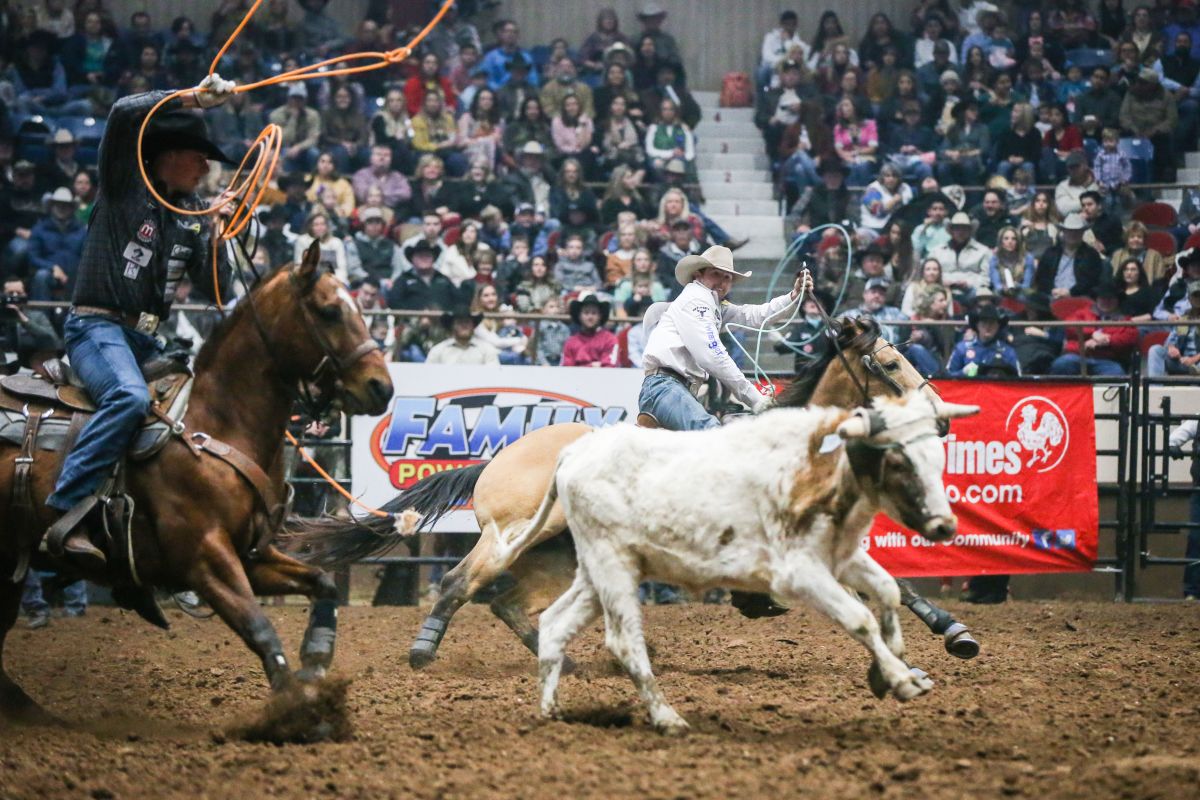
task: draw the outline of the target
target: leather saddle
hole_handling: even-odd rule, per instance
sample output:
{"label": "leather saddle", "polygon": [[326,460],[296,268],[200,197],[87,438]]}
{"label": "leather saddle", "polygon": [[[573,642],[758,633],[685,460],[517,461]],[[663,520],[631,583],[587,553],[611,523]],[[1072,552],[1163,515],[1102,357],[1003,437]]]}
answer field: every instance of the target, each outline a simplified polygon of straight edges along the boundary
{"label": "leather saddle", "polygon": [[[83,421],[95,411],[95,405],[81,381],[69,365],[57,358],[43,363],[38,373],[10,375],[0,378],[0,439],[21,446],[28,414],[52,412],[43,418],[37,432],[37,450],[58,451],[71,443]],[[132,460],[144,460],[153,456],[164,446],[172,431],[167,419],[177,421],[183,417],[190,396],[192,377],[187,365],[174,358],[157,358],[144,363],[142,372],[150,390],[152,409],[135,437],[128,454]],[[71,423],[77,415],[83,418]]]}

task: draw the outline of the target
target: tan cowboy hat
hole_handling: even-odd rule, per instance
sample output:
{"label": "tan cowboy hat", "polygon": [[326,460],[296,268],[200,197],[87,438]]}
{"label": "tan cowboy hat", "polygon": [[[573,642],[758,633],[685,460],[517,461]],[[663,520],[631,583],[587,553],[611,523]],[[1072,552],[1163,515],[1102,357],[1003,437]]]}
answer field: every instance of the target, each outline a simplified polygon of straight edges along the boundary
{"label": "tan cowboy hat", "polygon": [[702,254],[686,256],[678,262],[675,268],[675,277],[681,285],[688,285],[697,271],[707,268],[715,268],[732,274],[736,280],[750,277],[752,272],[739,272],[734,268],[732,251],[726,247],[717,245],[709,248]]}

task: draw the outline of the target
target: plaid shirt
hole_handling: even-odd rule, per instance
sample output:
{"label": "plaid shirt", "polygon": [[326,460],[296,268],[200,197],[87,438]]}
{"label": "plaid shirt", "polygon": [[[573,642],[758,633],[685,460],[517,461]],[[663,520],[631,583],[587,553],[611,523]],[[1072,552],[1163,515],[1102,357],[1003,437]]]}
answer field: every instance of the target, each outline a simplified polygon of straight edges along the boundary
{"label": "plaid shirt", "polygon": [[1095,156],[1093,170],[1097,183],[1107,189],[1112,189],[1122,184],[1128,184],[1132,177],[1132,167],[1128,156],[1118,151],[1111,153],[1102,149]]}

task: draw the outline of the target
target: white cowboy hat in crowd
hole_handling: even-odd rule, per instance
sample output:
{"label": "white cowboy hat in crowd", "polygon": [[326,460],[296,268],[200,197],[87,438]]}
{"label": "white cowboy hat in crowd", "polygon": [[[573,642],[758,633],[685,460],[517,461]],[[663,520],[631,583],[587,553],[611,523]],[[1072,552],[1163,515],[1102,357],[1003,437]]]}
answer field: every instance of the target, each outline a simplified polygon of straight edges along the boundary
{"label": "white cowboy hat in crowd", "polygon": [[732,251],[727,247],[717,245],[709,248],[702,254],[687,256],[679,261],[675,268],[675,277],[680,284],[685,286],[690,283],[695,273],[701,269],[714,268],[730,273],[735,279],[743,279],[751,276],[752,272],[739,272],[734,268]]}

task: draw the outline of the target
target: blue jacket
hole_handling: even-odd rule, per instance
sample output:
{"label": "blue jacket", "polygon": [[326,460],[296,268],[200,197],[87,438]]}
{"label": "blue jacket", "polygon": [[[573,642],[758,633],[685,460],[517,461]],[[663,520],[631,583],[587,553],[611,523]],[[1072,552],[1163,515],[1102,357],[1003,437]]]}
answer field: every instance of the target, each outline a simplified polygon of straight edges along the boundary
{"label": "blue jacket", "polygon": [[72,217],[65,224],[61,225],[51,217],[44,217],[32,228],[29,241],[28,256],[35,270],[51,269],[54,265],[58,265],[70,276],[74,276],[79,263],[87,230],[85,225]]}
{"label": "blue jacket", "polygon": [[1016,353],[1010,345],[998,337],[990,343],[984,345],[977,339],[959,342],[951,356],[948,366],[948,374],[955,377],[969,377],[963,371],[969,364],[977,364],[981,370],[988,367],[1006,365],[1012,369],[1014,374],[1020,375],[1020,368]]}

